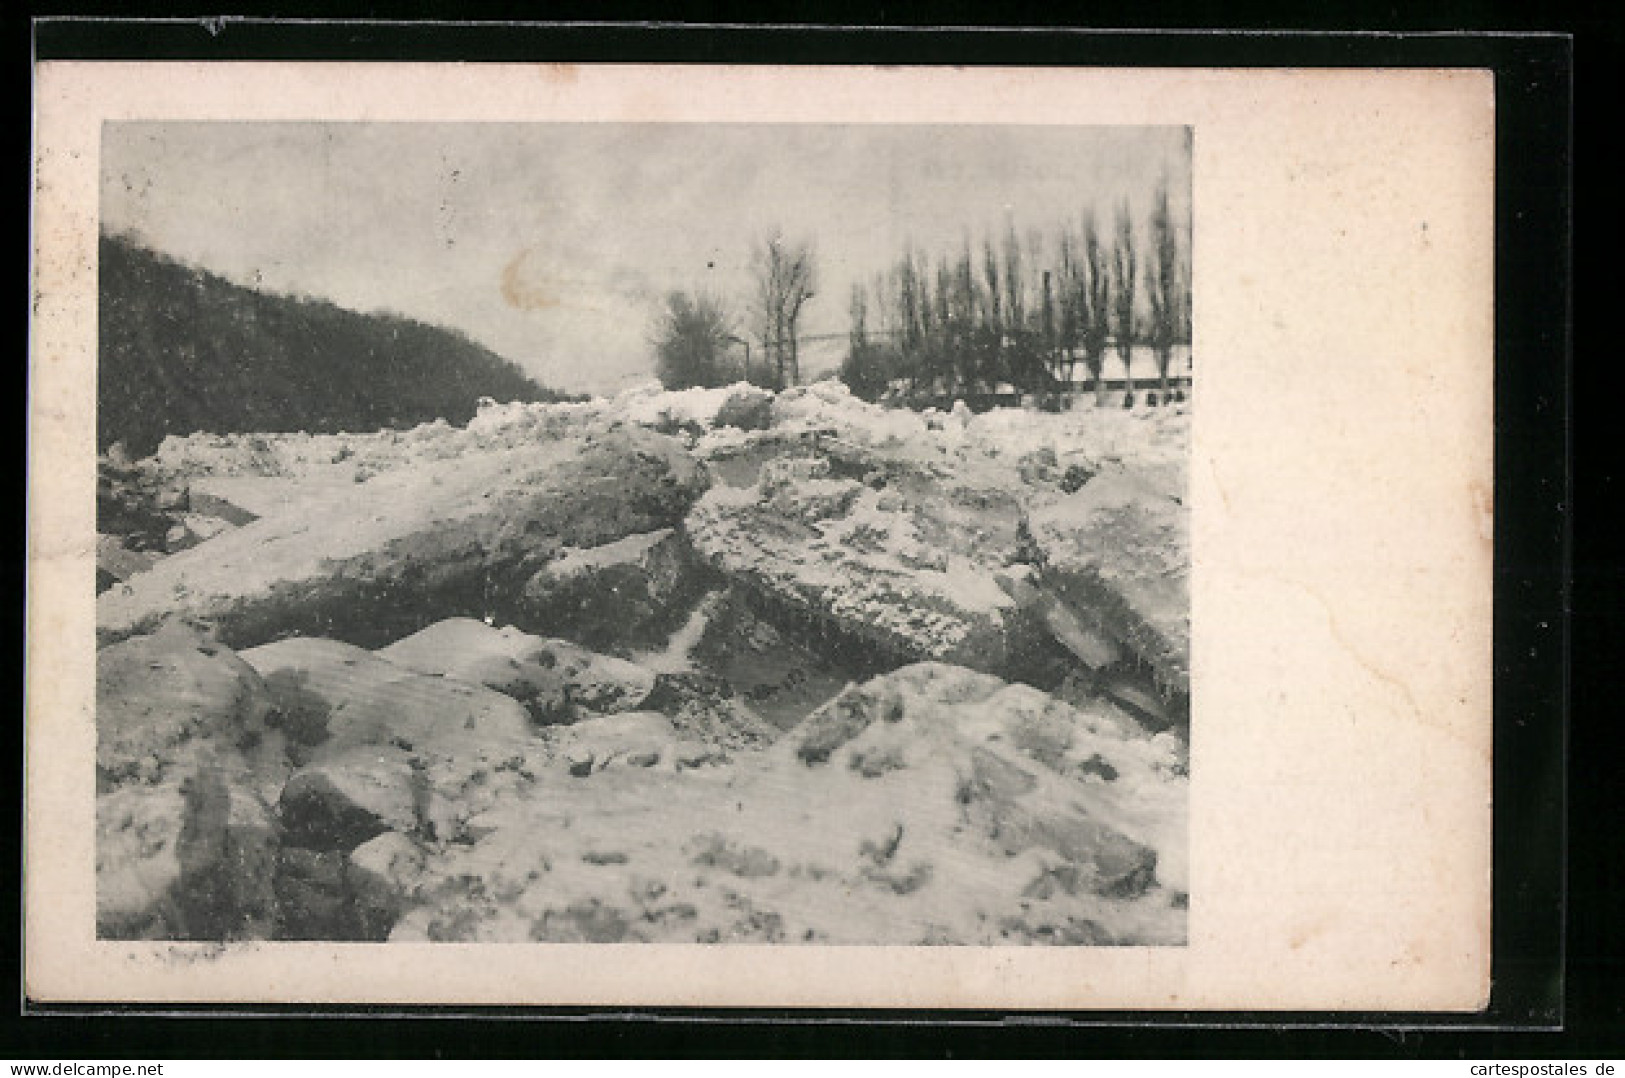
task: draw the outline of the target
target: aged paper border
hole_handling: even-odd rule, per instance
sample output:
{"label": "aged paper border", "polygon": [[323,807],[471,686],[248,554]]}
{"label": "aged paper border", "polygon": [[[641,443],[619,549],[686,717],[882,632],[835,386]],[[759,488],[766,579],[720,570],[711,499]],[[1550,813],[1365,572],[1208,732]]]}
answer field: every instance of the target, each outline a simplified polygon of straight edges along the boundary
{"label": "aged paper border", "polygon": [[[49,62],[37,66],[30,465],[25,844],[25,991],[35,1001],[385,1003],[827,1007],[1473,1011],[1488,1000],[1490,949],[1494,81],[1488,71],[814,68],[519,65]],[[912,948],[611,945],[222,945],[101,942],[94,939],[94,397],[99,129],[114,119],[1179,124],[1194,126],[1195,405],[1190,483],[1194,551],[1190,945],[1183,948]]]}

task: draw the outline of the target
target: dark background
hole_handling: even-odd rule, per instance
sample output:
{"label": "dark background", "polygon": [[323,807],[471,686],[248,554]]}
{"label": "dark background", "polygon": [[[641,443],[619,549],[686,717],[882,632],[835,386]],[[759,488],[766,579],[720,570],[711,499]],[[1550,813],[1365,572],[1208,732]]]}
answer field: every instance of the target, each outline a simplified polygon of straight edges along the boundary
{"label": "dark background", "polygon": [[[1625,997],[1619,919],[1625,912],[1618,848],[1612,694],[1600,684],[1614,665],[1621,568],[1595,518],[1611,502],[1613,430],[1595,420],[1612,395],[1573,374],[1596,375],[1619,348],[1615,318],[1581,319],[1609,342],[1573,337],[1574,313],[1612,309],[1611,274],[1572,271],[1617,249],[1618,183],[1603,187],[1601,158],[1614,140],[1598,133],[1620,95],[1620,20],[1599,4],[1588,9],[1459,2],[1406,11],[1375,6],[1363,13],[1319,5],[1312,14],[1251,4],[1130,11],[1120,26],[1195,26],[1223,16],[1256,33],[1086,33],[1058,26],[1083,14],[1000,5],[1000,22],[1053,28],[1022,31],[647,26],[507,26],[486,20],[537,16],[507,4],[438,11],[447,4],[280,5],[280,16],[471,20],[469,25],[385,25],[241,21],[141,24],[6,18],[13,78],[24,80],[23,49],[40,58],[912,63],[1204,66],[1489,66],[1497,71],[1497,446],[1495,992],[1486,1014],[1456,1018],[1421,1015],[993,1014],[710,1012],[403,1014],[261,1010],[251,1017],[176,1010],[168,1018],[93,1007],[44,1014],[21,999],[19,887],[5,889],[17,946],[6,949],[18,997],[0,1037],[0,1056],[19,1059],[442,1056],[1288,1056],[1617,1058],[1625,1054]],[[991,15],[965,2],[923,10],[882,3],[856,8],[754,5],[752,20],[963,27]],[[17,186],[25,204],[29,85],[12,96]],[[73,13],[178,17],[197,11],[130,3],[76,6]],[[20,874],[20,764],[9,808],[6,863]],[[0,561],[7,595],[24,596],[21,542]],[[1592,489],[1576,515],[1571,461]],[[1546,36],[1459,36],[1460,29],[1545,32]],[[19,356],[17,382],[19,420],[26,415],[26,365]],[[716,24],[732,17],[714,8],[687,17]],[[1594,434],[1597,448],[1570,452],[1582,432]],[[17,422],[13,443],[25,460],[25,423]],[[1576,546],[1575,521],[1597,528]],[[22,641],[21,602],[8,625]],[[1581,161],[1592,186],[1570,184]],[[1575,119],[1592,137],[1572,142]],[[1288,30],[1384,32],[1294,34]],[[1090,10],[1107,27],[1110,10]]]}

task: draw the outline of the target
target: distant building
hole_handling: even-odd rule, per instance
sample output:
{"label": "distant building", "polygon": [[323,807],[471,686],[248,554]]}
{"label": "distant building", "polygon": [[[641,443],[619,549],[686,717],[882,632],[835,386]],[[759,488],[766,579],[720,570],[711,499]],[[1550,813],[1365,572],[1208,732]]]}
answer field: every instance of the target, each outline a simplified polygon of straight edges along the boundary
{"label": "distant building", "polygon": [[[1138,390],[1160,388],[1160,383],[1155,356],[1148,346],[1136,346],[1133,352],[1133,389]],[[1175,346],[1169,372],[1169,386],[1189,390],[1193,381],[1193,356],[1189,345],[1181,344]],[[1122,362],[1115,349],[1109,349],[1102,364],[1102,377],[1108,391],[1124,391],[1129,388]],[[1072,380],[1062,388],[1066,392],[1094,392],[1095,382],[1081,358],[1072,369]]]}

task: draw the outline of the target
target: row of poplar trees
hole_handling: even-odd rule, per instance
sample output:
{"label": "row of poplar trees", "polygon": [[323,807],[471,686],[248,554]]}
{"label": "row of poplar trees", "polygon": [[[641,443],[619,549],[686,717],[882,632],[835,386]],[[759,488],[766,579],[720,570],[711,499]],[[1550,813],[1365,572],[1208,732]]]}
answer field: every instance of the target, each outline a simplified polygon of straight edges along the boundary
{"label": "row of poplar trees", "polygon": [[850,347],[840,375],[856,395],[873,400],[899,383],[915,399],[991,393],[1003,382],[1026,393],[1052,393],[1072,387],[1080,363],[1092,382],[1098,403],[1105,404],[1104,364],[1109,349],[1115,349],[1132,384],[1132,351],[1137,344],[1151,348],[1162,392],[1166,395],[1175,347],[1190,340],[1189,252],[1171,215],[1166,185],[1156,190],[1147,229],[1138,230],[1126,202],[1117,207],[1106,236],[1092,208],[1075,224],[1059,226],[1050,237],[1030,232],[1025,243],[1008,227],[1000,245],[985,237],[978,256],[968,238],[958,256],[940,255],[934,263],[915,250],[906,250],[891,269],[867,284],[854,285],[850,302]]}

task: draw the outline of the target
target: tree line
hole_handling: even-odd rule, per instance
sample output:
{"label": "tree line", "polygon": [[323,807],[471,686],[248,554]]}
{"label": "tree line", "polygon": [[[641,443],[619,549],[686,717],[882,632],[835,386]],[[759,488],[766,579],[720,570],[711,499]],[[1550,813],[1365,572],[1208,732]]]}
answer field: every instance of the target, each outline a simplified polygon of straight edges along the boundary
{"label": "tree line", "polygon": [[969,237],[959,252],[931,258],[908,248],[892,267],[868,283],[854,285],[850,299],[850,341],[840,375],[857,396],[872,400],[899,388],[906,400],[993,393],[1002,384],[1024,393],[1051,393],[1071,388],[1081,364],[1100,404],[1106,401],[1104,367],[1109,351],[1115,351],[1126,372],[1132,401],[1133,349],[1138,345],[1151,348],[1164,398],[1171,391],[1170,374],[1176,346],[1190,341],[1190,276],[1188,252],[1170,210],[1167,187],[1157,189],[1145,228],[1138,227],[1126,203],[1120,203],[1106,226],[1091,207],[1078,221],[1021,237],[1009,226],[999,240],[984,236],[978,250]]}
{"label": "tree line", "polygon": [[[1092,206],[1073,222],[1019,236],[1012,225],[1000,237],[967,238],[959,252],[931,257],[911,247],[874,280],[854,284],[849,299],[848,351],[839,374],[856,395],[872,401],[888,394],[910,401],[990,394],[1007,385],[1022,393],[1057,393],[1075,386],[1080,365],[1101,404],[1106,400],[1105,362],[1114,350],[1128,377],[1128,401],[1133,401],[1133,350],[1140,345],[1151,350],[1164,400],[1171,389],[1170,374],[1176,347],[1190,342],[1190,252],[1172,215],[1165,183],[1154,192],[1148,220],[1137,222],[1124,201],[1105,222]],[[818,285],[813,245],[775,232],[753,247],[751,262],[752,290],[742,326],[722,298],[675,290],[666,296],[653,334],[659,378],[669,388],[722,385],[743,379],[777,390],[801,381],[797,326]]]}

